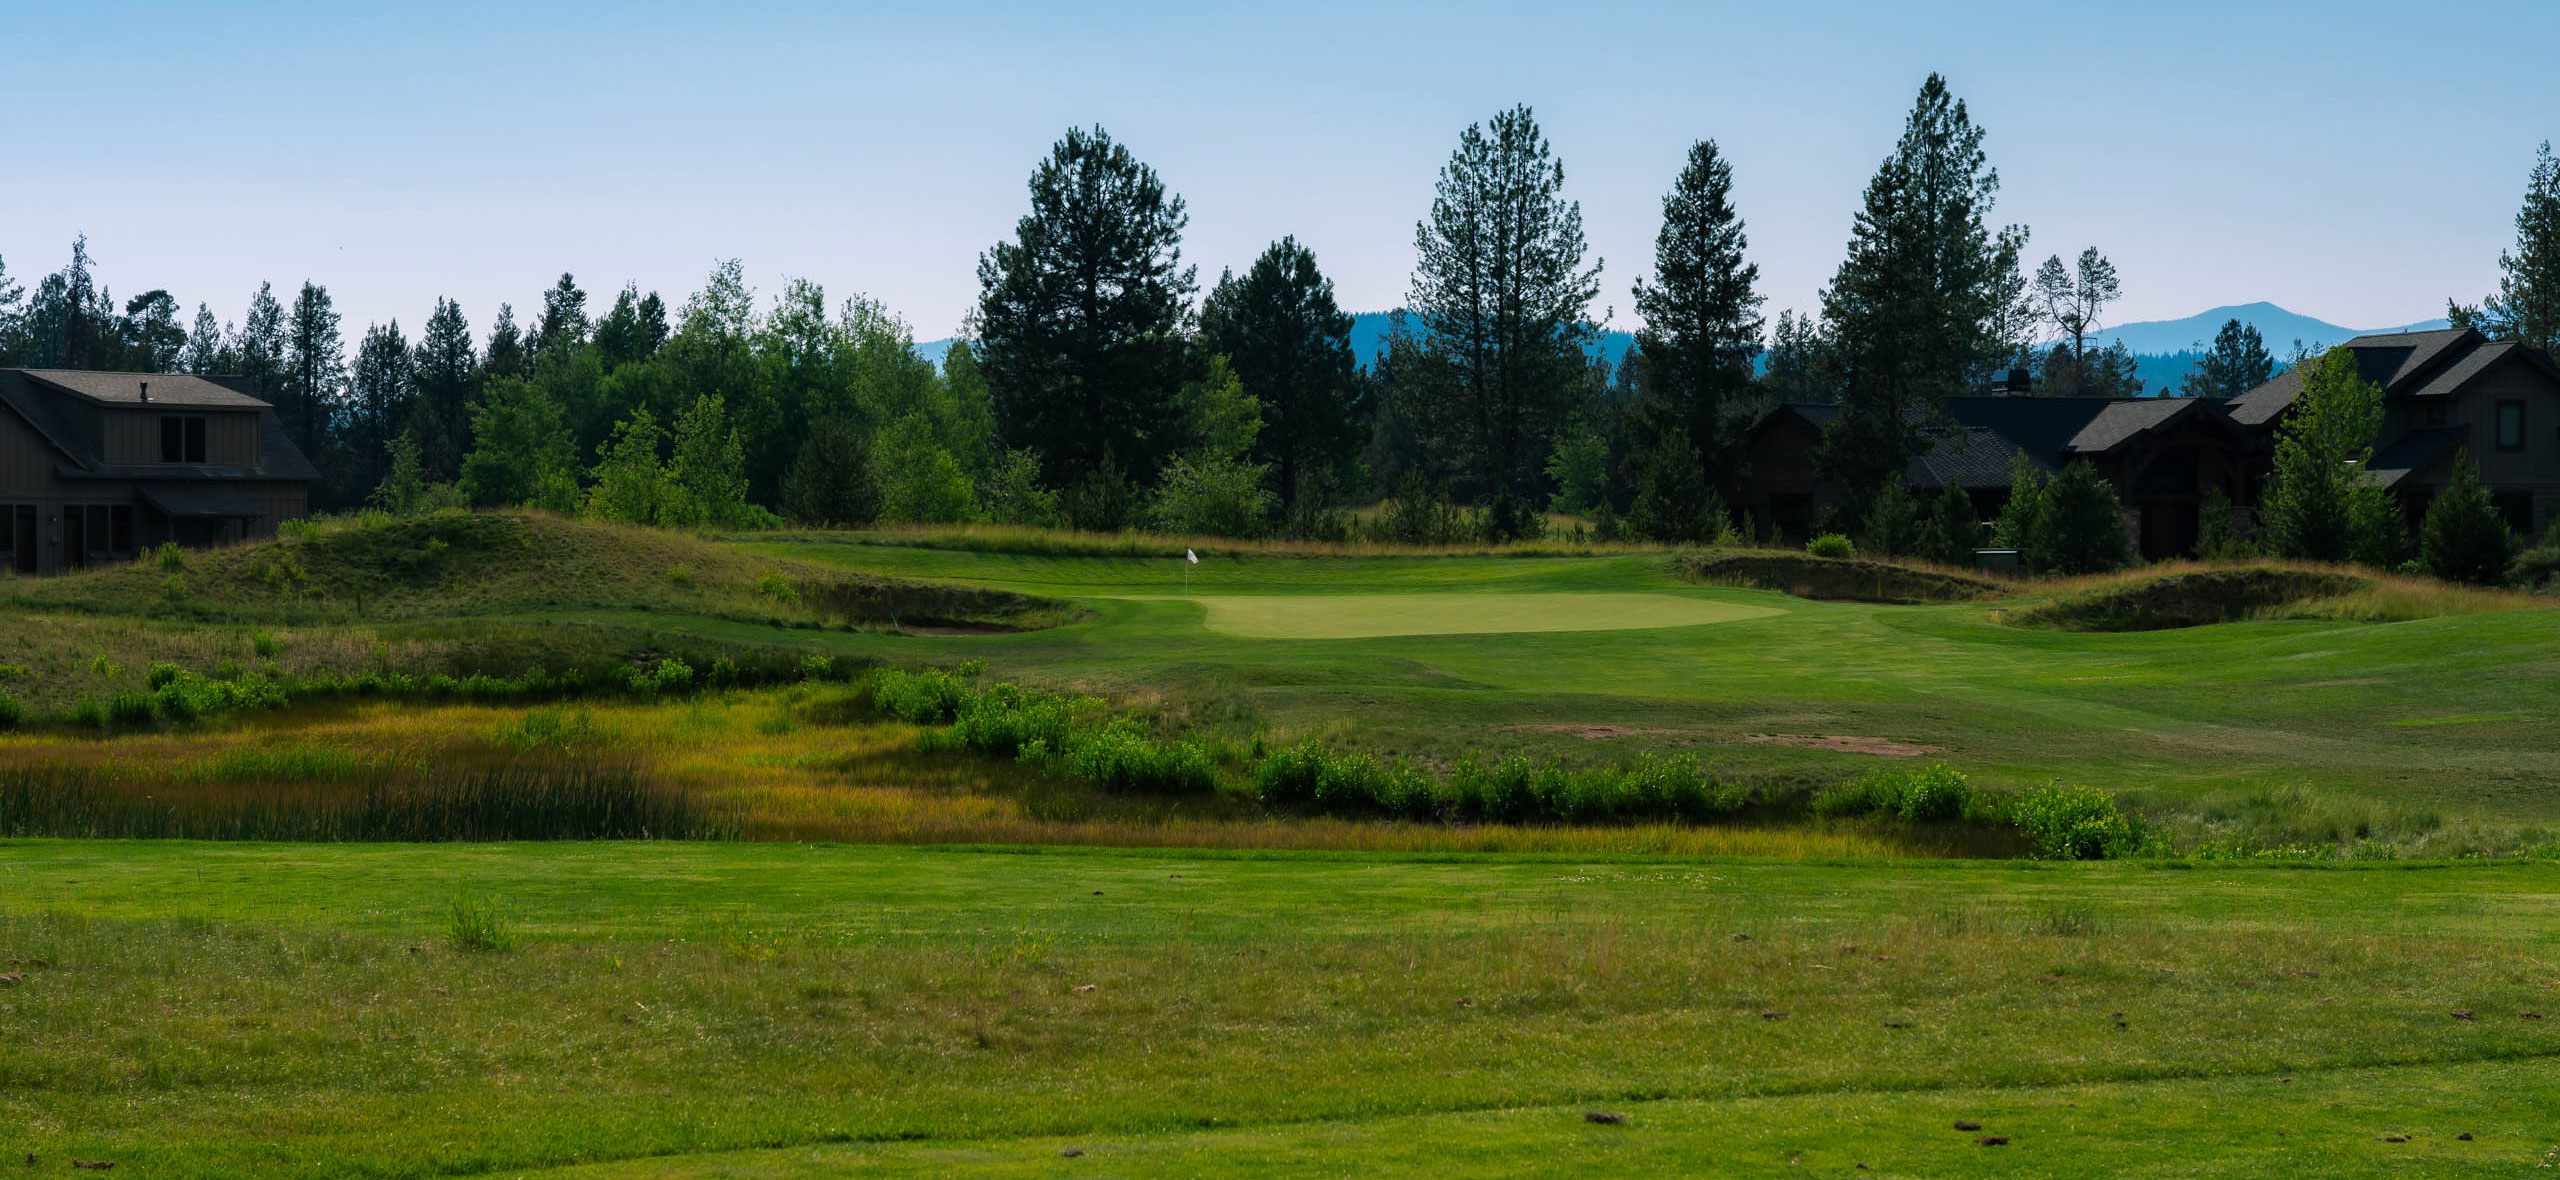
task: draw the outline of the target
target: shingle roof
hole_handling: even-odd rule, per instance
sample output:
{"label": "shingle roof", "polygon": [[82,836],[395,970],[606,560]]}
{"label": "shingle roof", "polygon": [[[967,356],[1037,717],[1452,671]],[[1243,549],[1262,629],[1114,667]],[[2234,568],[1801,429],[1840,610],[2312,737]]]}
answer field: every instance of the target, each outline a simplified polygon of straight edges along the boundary
{"label": "shingle roof", "polygon": [[[1928,452],[1912,459],[1906,469],[1906,483],[1919,489],[1933,489],[1956,486],[1968,489],[2005,488],[2011,483],[2013,456],[2020,450],[2015,443],[1988,429],[1964,428],[1943,433]],[[2038,463],[2039,468],[2050,470],[2049,465]]]}
{"label": "shingle roof", "polygon": [[2110,402],[2071,438],[2066,448],[2074,454],[2100,454],[2108,451],[2203,404],[2201,399],[2150,398]]}
{"label": "shingle roof", "polygon": [[[2351,350],[2361,376],[2383,388],[2387,398],[2451,396],[2499,364],[2519,358],[2560,375],[2541,353],[2513,342],[2491,342],[2475,330],[2456,328],[2419,332],[2377,334],[2352,338],[2342,346]],[[2296,365],[2230,402],[2231,417],[2245,425],[2260,426],[2279,416],[2300,392],[2301,371]]]}
{"label": "shingle roof", "polygon": [[120,373],[31,369],[22,371],[35,379],[81,397],[104,404],[132,406],[146,404],[144,385],[149,385],[147,404],[213,408],[264,409],[270,404],[203,377],[172,374]]}
{"label": "shingle roof", "polygon": [[2493,366],[2517,355],[2524,347],[2514,342],[2497,342],[2474,348],[2424,381],[2407,390],[2407,397],[2440,397],[2452,395]]}
{"label": "shingle roof", "polygon": [[2415,430],[2394,441],[2373,456],[2365,466],[2366,473],[2386,488],[2396,487],[2402,480],[2458,450],[2467,441],[2468,431],[2461,427],[2442,427]]}

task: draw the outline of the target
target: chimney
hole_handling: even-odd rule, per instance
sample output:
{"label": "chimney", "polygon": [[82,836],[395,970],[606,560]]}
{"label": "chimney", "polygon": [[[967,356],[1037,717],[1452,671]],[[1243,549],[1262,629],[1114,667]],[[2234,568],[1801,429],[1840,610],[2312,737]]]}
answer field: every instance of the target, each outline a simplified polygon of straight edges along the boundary
{"label": "chimney", "polygon": [[140,401],[148,403],[148,381],[139,382],[139,391]]}

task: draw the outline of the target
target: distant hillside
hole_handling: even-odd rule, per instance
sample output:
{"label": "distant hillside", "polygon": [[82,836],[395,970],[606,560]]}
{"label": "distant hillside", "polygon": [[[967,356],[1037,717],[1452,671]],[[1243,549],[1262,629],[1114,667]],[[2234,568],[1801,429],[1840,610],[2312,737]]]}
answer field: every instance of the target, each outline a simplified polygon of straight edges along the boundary
{"label": "distant hillside", "polygon": [[2235,318],[2258,329],[2270,352],[2282,359],[2291,356],[2297,341],[2309,349],[2323,349],[2366,333],[2441,328],[2448,324],[2442,319],[2367,329],[2352,329],[2293,312],[2266,301],[2220,307],[2181,319],[2128,323],[2104,330],[2096,340],[2102,345],[2120,341],[2133,353],[2148,356],[2165,356],[2185,351],[2203,351],[2226,322]]}
{"label": "distant hillside", "polygon": [[[1385,350],[1391,312],[1354,313],[1351,341],[1354,354],[1361,365],[1373,365]],[[1633,333],[1612,331],[1603,333],[1600,341],[1602,354],[1615,366],[1633,345]],[[943,339],[915,344],[916,352],[939,367],[947,354],[952,340]]]}
{"label": "distant hillside", "polygon": [[[2264,301],[2219,307],[2181,319],[2127,323],[2106,329],[2093,339],[2093,347],[2121,341],[2136,358],[2137,372],[2150,394],[2174,391],[2222,326],[2232,318],[2257,327],[2269,350],[2281,364],[2293,355],[2297,343],[2307,349],[2323,349],[2359,335],[2377,332],[2428,330],[2448,326],[2444,318],[2368,329],[2352,329],[2293,312]],[[1385,349],[1390,311],[1355,313],[1351,339],[1354,355],[1365,365],[1374,364]],[[1602,333],[1601,351],[1613,365],[1620,362],[1635,342],[1632,332],[1612,331]],[[939,366],[952,342],[948,339],[918,343],[916,351]]]}

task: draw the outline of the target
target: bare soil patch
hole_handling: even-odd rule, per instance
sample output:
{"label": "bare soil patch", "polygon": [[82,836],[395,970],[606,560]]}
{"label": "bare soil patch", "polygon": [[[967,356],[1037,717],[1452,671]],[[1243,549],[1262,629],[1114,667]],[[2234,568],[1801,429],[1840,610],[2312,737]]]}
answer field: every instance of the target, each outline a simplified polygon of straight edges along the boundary
{"label": "bare soil patch", "polygon": [[1847,735],[1749,734],[1743,740],[1750,743],[1775,744],[1897,758],[1917,757],[1945,752],[1942,747],[1869,736]]}

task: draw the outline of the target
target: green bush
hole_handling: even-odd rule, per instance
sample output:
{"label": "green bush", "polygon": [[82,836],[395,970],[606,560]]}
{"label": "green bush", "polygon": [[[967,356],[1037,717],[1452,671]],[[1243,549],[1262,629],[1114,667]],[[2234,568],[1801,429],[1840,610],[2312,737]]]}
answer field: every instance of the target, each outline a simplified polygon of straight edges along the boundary
{"label": "green bush", "polygon": [[2465,451],[2458,455],[2448,487],[2430,503],[2421,528],[2421,562],[2427,573],[2442,580],[2481,585],[2504,584],[2517,552],[2516,540],[2485,489],[2480,485],[2476,466]]}
{"label": "green bush", "polygon": [[938,725],[955,721],[973,694],[963,678],[947,670],[930,669],[914,672],[891,668],[875,673],[868,692],[875,707],[911,724]]}
{"label": "green bush", "polygon": [[2085,461],[2074,461],[2044,487],[2029,533],[2026,555],[2031,569],[2039,573],[2074,575],[2111,571],[2131,563],[2132,553],[2125,529],[2123,511],[2114,486]]}
{"label": "green bush", "polygon": [[1950,821],[1967,817],[1974,795],[1964,775],[1943,765],[1933,765],[1916,770],[1882,770],[1823,788],[1812,800],[1810,809],[1819,815],[1838,816],[1888,815],[1911,821]]}
{"label": "green bush", "polygon": [[1071,735],[1065,748],[1050,755],[1053,762],[1062,762],[1066,771],[1109,790],[1167,794],[1205,794],[1216,790],[1215,760],[1201,747],[1189,741],[1158,741],[1146,735],[1136,721],[1124,718],[1086,733]]}
{"label": "green bush", "polygon": [[114,724],[128,726],[142,726],[151,724],[157,715],[153,696],[149,693],[128,691],[116,694],[106,704],[107,719]]}
{"label": "green bush", "polygon": [[184,551],[174,541],[161,543],[154,551],[156,562],[161,569],[174,574],[182,571],[188,566]]}
{"label": "green bush", "polygon": [[1844,559],[1855,557],[1856,553],[1855,545],[1847,536],[1837,533],[1827,533],[1811,538],[1805,550],[1812,556],[1827,558]]}
{"label": "green bush", "polygon": [[686,662],[673,656],[668,656],[659,661],[652,674],[651,683],[656,692],[668,694],[681,693],[690,689],[694,680],[694,671]]}
{"label": "green bush", "polygon": [[22,722],[23,712],[21,704],[16,698],[4,692],[0,692],[0,730],[14,729]]}
{"label": "green bush", "polygon": [[2144,835],[2138,824],[2119,810],[2111,797],[2095,788],[2055,783],[2041,785],[2026,792],[2012,808],[2013,821],[2040,859],[2102,859],[2133,855],[2142,849]]}

